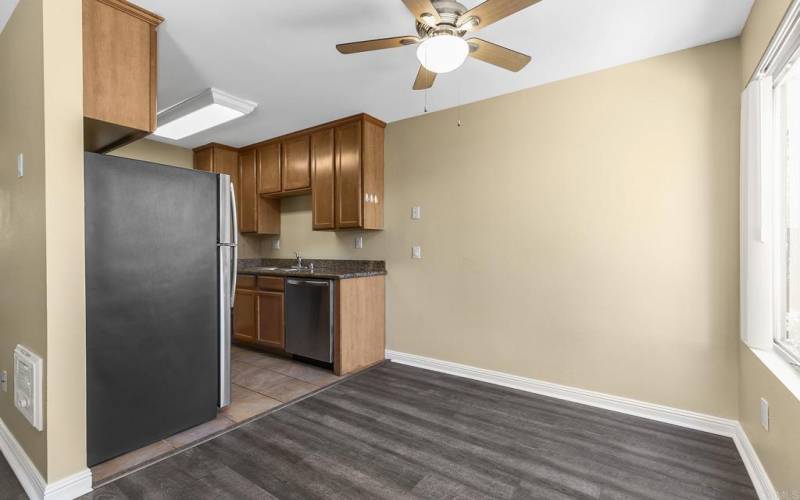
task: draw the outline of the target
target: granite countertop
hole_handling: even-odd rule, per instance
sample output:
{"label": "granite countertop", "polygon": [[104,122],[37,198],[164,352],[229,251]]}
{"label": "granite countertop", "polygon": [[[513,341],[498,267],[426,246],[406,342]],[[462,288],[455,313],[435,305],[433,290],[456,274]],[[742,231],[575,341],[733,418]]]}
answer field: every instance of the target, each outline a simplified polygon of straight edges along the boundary
{"label": "granite countertop", "polygon": [[296,264],[295,259],[240,259],[238,263],[238,273],[245,275],[252,275],[286,277],[337,279],[344,279],[386,275],[385,261],[345,260],[303,259],[303,267],[307,266],[312,263],[314,264],[314,272],[307,269],[300,271],[287,270]]}

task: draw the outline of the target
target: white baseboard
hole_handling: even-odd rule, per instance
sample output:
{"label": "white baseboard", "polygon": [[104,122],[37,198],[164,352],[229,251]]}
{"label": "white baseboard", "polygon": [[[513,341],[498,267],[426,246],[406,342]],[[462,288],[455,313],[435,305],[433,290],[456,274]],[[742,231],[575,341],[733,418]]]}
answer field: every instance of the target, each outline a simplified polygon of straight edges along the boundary
{"label": "white baseboard", "polygon": [[386,350],[386,358],[395,362],[515,389],[636,416],[728,437],[732,438],[744,462],[760,500],[777,500],[778,496],[764,468],[743,429],[738,421],[602,393],[562,385],[476,367],[390,350]]}
{"label": "white baseboard", "polygon": [[35,500],[72,500],[91,491],[92,487],[91,471],[87,468],[73,475],[50,484],[46,483],[44,478],[2,420],[0,418],[0,450],[21,484],[29,498]]}

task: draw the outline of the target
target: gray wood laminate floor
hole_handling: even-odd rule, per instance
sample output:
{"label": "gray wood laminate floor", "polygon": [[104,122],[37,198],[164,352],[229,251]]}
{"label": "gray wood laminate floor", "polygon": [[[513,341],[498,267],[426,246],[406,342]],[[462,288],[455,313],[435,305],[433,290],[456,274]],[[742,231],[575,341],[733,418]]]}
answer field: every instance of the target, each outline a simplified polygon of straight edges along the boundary
{"label": "gray wood laminate floor", "polygon": [[432,498],[649,499],[753,499],[757,497],[741,459],[731,439],[563,401],[401,365],[387,363],[184,452],[95,490],[88,498],[127,499],[279,498],[284,499]]}
{"label": "gray wood laminate floor", "polygon": [[27,496],[8,463],[1,453],[0,456],[0,500],[27,500]]}

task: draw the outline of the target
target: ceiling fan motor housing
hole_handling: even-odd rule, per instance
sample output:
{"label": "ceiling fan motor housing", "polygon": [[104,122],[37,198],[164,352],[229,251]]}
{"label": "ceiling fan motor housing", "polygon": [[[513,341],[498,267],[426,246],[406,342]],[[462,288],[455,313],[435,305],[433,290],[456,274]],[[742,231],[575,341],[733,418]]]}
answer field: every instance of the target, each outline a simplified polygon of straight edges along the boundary
{"label": "ceiling fan motor housing", "polygon": [[422,22],[417,21],[416,25],[417,31],[421,38],[425,38],[440,34],[449,34],[462,37],[466,32],[466,30],[458,29],[458,20],[468,9],[459,2],[451,0],[433,0],[431,3],[438,13],[440,20],[437,25],[433,26]]}

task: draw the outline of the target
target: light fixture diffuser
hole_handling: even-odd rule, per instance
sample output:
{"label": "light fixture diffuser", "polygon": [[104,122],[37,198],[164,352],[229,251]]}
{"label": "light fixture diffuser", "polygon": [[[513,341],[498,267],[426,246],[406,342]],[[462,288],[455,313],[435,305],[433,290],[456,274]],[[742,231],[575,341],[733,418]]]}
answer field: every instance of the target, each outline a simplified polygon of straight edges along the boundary
{"label": "light fixture diffuser", "polygon": [[257,107],[256,103],[239,98],[213,88],[209,88],[202,93],[181,102],[158,113],[157,121],[158,126],[153,135],[174,140],[179,140],[249,114]]}
{"label": "light fixture diffuser", "polygon": [[426,39],[419,46],[417,52],[418,59],[423,66],[430,71],[438,74],[451,72],[461,66],[469,54],[469,47],[467,43],[463,38],[449,34],[439,34]]}

